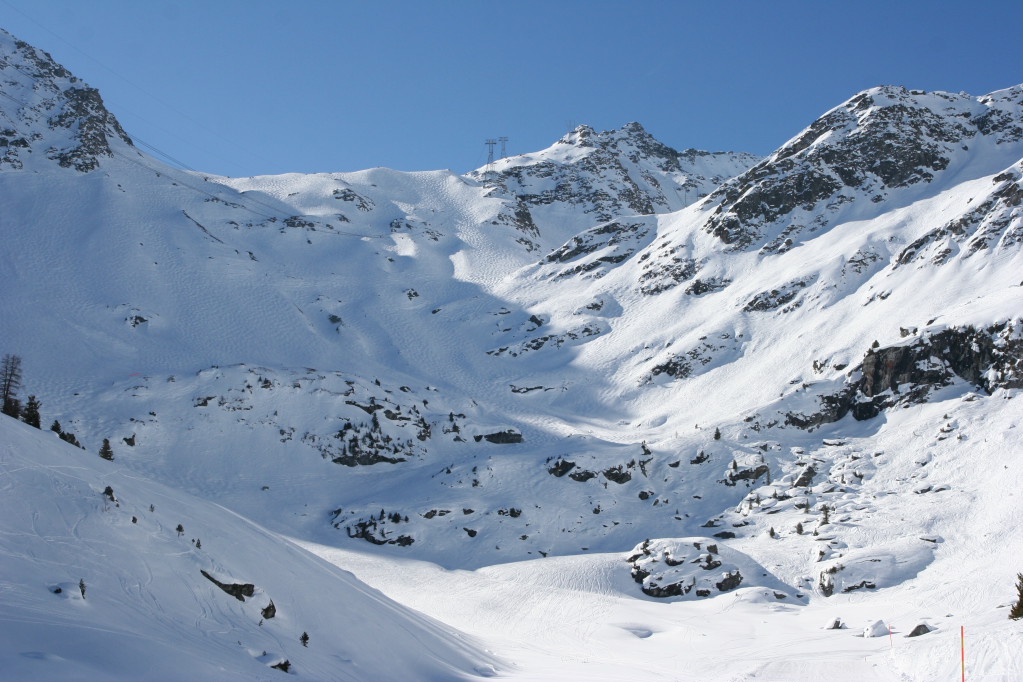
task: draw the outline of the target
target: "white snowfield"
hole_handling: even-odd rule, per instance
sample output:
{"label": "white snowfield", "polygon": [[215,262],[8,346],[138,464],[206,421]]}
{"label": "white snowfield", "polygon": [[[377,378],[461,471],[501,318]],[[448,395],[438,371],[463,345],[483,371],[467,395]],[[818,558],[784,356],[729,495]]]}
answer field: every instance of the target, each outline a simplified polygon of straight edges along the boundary
{"label": "white snowfield", "polygon": [[[23,358],[22,397],[42,400],[43,432],[0,416],[0,680],[106,680],[455,680],[494,676],[514,680],[927,681],[961,678],[964,627],[967,680],[1023,681],[1023,628],[1007,617],[1023,562],[1019,416],[1023,363],[1023,85],[980,97],[880,87],[853,96],[763,160],[741,153],[670,150],[633,123],[605,133],[581,126],[545,151],[501,160],[471,173],[371,171],[228,178],[173,169],[137,151],[97,95],[39,51],[0,31],[0,352]],[[46,429],[55,418],[86,447],[73,448]],[[200,572],[227,586],[252,584],[252,594],[239,601]],[[96,456],[103,438],[115,449],[112,463]]]}
{"label": "white snowfield", "polygon": [[[271,667],[285,662],[301,680],[453,680],[489,674],[496,659],[477,640],[390,600],[352,576],[220,506],[137,476],[40,430],[0,418],[0,598],[0,667],[6,680],[277,680],[283,671]],[[214,584],[203,572],[226,585],[250,585],[251,591],[238,598]]]}

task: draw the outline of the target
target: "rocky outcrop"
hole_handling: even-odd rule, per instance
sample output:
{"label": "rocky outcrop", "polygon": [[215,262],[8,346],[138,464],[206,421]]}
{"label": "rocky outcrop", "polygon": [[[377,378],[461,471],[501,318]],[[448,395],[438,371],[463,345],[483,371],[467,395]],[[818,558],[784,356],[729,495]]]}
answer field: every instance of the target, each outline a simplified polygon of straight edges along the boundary
{"label": "rocky outcrop", "polygon": [[650,597],[691,599],[709,597],[731,591],[741,586],[749,586],[749,582],[744,575],[759,575],[762,579],[753,584],[771,584],[777,599],[787,598],[787,593],[777,590],[781,585],[746,555],[725,547],[708,538],[646,540],[637,546],[625,560],[631,567],[631,575],[644,594]]}
{"label": "rocky outcrop", "polygon": [[101,158],[113,156],[112,141],[131,147],[133,143],[114,116],[106,108],[98,91],[83,83],[54,61],[50,55],[23,42],[0,30],[0,72],[4,79],[4,93],[7,98],[22,105],[0,131],[0,167],[21,169],[34,160],[50,159],[62,167],[87,172],[97,168]]}
{"label": "rocky outcrop", "polygon": [[788,282],[778,288],[758,293],[743,306],[743,312],[758,312],[775,310],[781,308],[783,312],[788,312],[800,306],[800,301],[793,302],[802,290],[814,281],[815,277],[805,277]]}
{"label": "rocky outcrop", "polygon": [[590,277],[599,277],[606,273],[608,267],[621,263],[633,256],[645,243],[652,228],[652,224],[633,220],[628,222],[620,221],[612,221],[581,233],[550,253],[544,260],[544,264],[572,264],[559,270],[553,278],[562,279],[575,275],[590,273]]}
{"label": "rocky outcrop", "polygon": [[927,335],[908,345],[872,348],[866,354],[862,363],[850,373],[851,378],[843,390],[819,397],[820,410],[810,415],[791,413],[786,414],[786,422],[804,429],[839,420],[849,413],[857,420],[871,419],[893,405],[925,401],[932,390],[949,385],[956,377],[990,394],[997,388],[1023,388],[1023,338],[1020,333],[1023,321],[998,323],[983,329],[973,327],[951,328]]}
{"label": "rocky outcrop", "polygon": [[200,570],[200,573],[223,591],[239,600],[244,602],[246,597],[250,597],[254,596],[255,590],[255,585],[246,583],[242,584],[238,583],[224,583],[218,580],[204,570]]}
{"label": "rocky outcrop", "polygon": [[993,178],[994,188],[987,197],[979,201],[971,210],[939,227],[928,232],[903,249],[896,258],[893,268],[913,264],[919,266],[928,264],[941,265],[957,257],[968,258],[976,253],[998,248],[1009,248],[1023,243],[1023,163],[1018,163]]}
{"label": "rocky outcrop", "polygon": [[815,232],[828,225],[846,204],[868,200],[876,205],[884,202],[892,191],[928,181],[955,164],[962,150],[982,135],[996,144],[1018,141],[1023,135],[1018,103],[1023,97],[1023,90],[1016,88],[982,98],[939,92],[927,93],[889,86],[864,91],[829,112],[770,157],[711,193],[708,202],[717,202],[703,228],[734,250],[760,247],[764,253],[781,253],[792,247],[798,234]]}
{"label": "rocky outcrop", "polygon": [[499,444],[514,444],[523,442],[523,437],[521,433],[511,429],[507,430],[475,436],[474,439],[477,442],[484,440],[490,443]]}

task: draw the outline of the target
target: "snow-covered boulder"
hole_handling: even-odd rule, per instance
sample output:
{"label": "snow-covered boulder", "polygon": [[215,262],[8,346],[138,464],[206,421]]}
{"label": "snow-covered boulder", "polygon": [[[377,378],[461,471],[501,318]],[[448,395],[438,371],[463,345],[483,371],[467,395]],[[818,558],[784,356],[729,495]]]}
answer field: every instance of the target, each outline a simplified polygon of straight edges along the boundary
{"label": "snow-covered boulder", "polygon": [[772,588],[777,599],[788,598],[788,588],[747,555],[724,545],[712,538],[692,537],[691,538],[646,540],[635,548],[625,560],[632,566],[631,573],[634,580],[639,583],[644,594],[654,597],[679,597],[689,599],[709,597],[744,587],[760,586]]}
{"label": "snow-covered boulder", "polygon": [[863,637],[867,638],[880,637],[890,634],[890,626],[881,620],[878,620],[864,628],[863,633]]}

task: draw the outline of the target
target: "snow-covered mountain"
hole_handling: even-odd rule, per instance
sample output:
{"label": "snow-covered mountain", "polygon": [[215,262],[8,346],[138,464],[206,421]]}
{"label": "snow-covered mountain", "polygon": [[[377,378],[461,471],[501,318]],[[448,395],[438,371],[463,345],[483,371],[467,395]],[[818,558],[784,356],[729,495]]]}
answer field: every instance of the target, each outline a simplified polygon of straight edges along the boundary
{"label": "snow-covered mountain", "polygon": [[[25,387],[89,452],[60,447],[62,456],[222,506],[263,528],[260,544],[284,535],[363,569],[359,577],[467,630],[479,624],[409,594],[350,553],[373,552],[381,562],[420,560],[481,575],[500,563],[529,561],[527,572],[606,570],[623,598],[691,604],[726,594],[753,595],[808,613],[845,599],[867,606],[895,597],[908,615],[915,590],[957,605],[947,610],[1004,636],[1004,626],[984,615],[1008,599],[1022,541],[995,533],[1014,524],[1020,478],[1015,402],[1023,381],[1023,85],[981,97],[883,87],[856,94],[768,156],[671,150],[633,123],[608,133],[581,126],[544,151],[503,159],[467,175],[375,169],[346,173],[229,178],[172,169],[137,150],[98,95],[43,53],[0,32],[0,197],[1,351],[24,358]],[[455,678],[485,658],[435,635]],[[16,426],[3,432],[8,468],[25,447],[51,448]],[[94,518],[95,495],[76,487],[69,518]],[[962,565],[988,586],[974,604],[959,593]],[[232,549],[224,571],[240,578],[248,558]],[[992,675],[1020,671],[1017,655],[988,665]],[[29,560],[18,558],[19,594],[29,595]],[[908,675],[934,675],[919,655],[903,668]],[[94,456],[105,437],[115,446],[112,464]],[[194,510],[187,525],[215,524]]]}
{"label": "snow-covered mountain", "polygon": [[749,168],[760,159],[750,154],[729,152],[714,153],[691,149],[679,152],[657,141],[638,123],[632,122],[615,131],[597,132],[583,124],[544,151],[501,159],[468,175],[492,188],[490,195],[514,199],[514,216],[518,225],[529,235],[519,240],[530,250],[544,249],[549,251],[570,240],[583,230],[619,217],[671,212],[682,208],[704,197],[726,180]]}

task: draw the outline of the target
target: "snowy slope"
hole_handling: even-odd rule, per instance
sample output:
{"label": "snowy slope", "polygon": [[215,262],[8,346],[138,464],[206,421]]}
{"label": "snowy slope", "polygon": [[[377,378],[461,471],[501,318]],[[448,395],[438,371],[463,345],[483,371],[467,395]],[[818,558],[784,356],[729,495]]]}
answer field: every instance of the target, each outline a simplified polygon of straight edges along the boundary
{"label": "snowy slope", "polygon": [[[290,660],[289,673],[308,680],[463,679],[493,670],[493,660],[464,635],[404,608],[289,542],[216,505],[132,475],[116,465],[58,440],[55,435],[4,418],[0,418],[0,485],[3,491],[0,530],[3,612],[0,622],[0,658],[6,679],[59,680],[276,679],[274,666]],[[249,585],[249,592],[236,597],[214,584],[207,575],[227,585]],[[308,633],[308,647],[299,641]]]}
{"label": "snowy slope", "polygon": [[[607,133],[581,127],[544,151],[508,158],[463,177],[447,171],[404,173],[381,168],[352,173],[226,178],[172,169],[136,151],[99,99],[43,54],[1,34],[6,160],[2,169],[0,350],[24,357],[25,390],[42,398],[44,421],[56,418],[94,453],[104,437],[115,445],[114,471],[188,491],[275,532],[321,547],[371,552],[390,561],[425,560],[448,569],[567,571],[564,585],[575,586],[594,565],[613,567],[616,595],[646,604],[658,593],[710,604],[752,588],[774,605],[767,610],[824,616],[834,603],[862,604],[865,619],[891,598],[907,618],[940,616],[912,608],[915,591],[960,604],[954,615],[1002,634],[991,614],[1015,574],[1013,541],[977,549],[966,540],[1010,525],[1018,510],[1014,399],[1023,385],[1023,169],[1023,87],[979,97],[885,87],[858,93],[762,160],[743,154],[670,150],[633,123]],[[967,566],[989,590],[977,605],[949,589]],[[370,569],[360,577],[415,605],[428,603]],[[760,672],[811,680],[821,671],[774,660]],[[910,679],[930,679],[925,646],[905,664]],[[1020,659],[991,653],[986,670],[1012,677]],[[426,611],[471,631],[481,624],[432,605]],[[735,665],[726,674],[738,680],[759,670]],[[907,525],[893,536],[892,517]]]}

